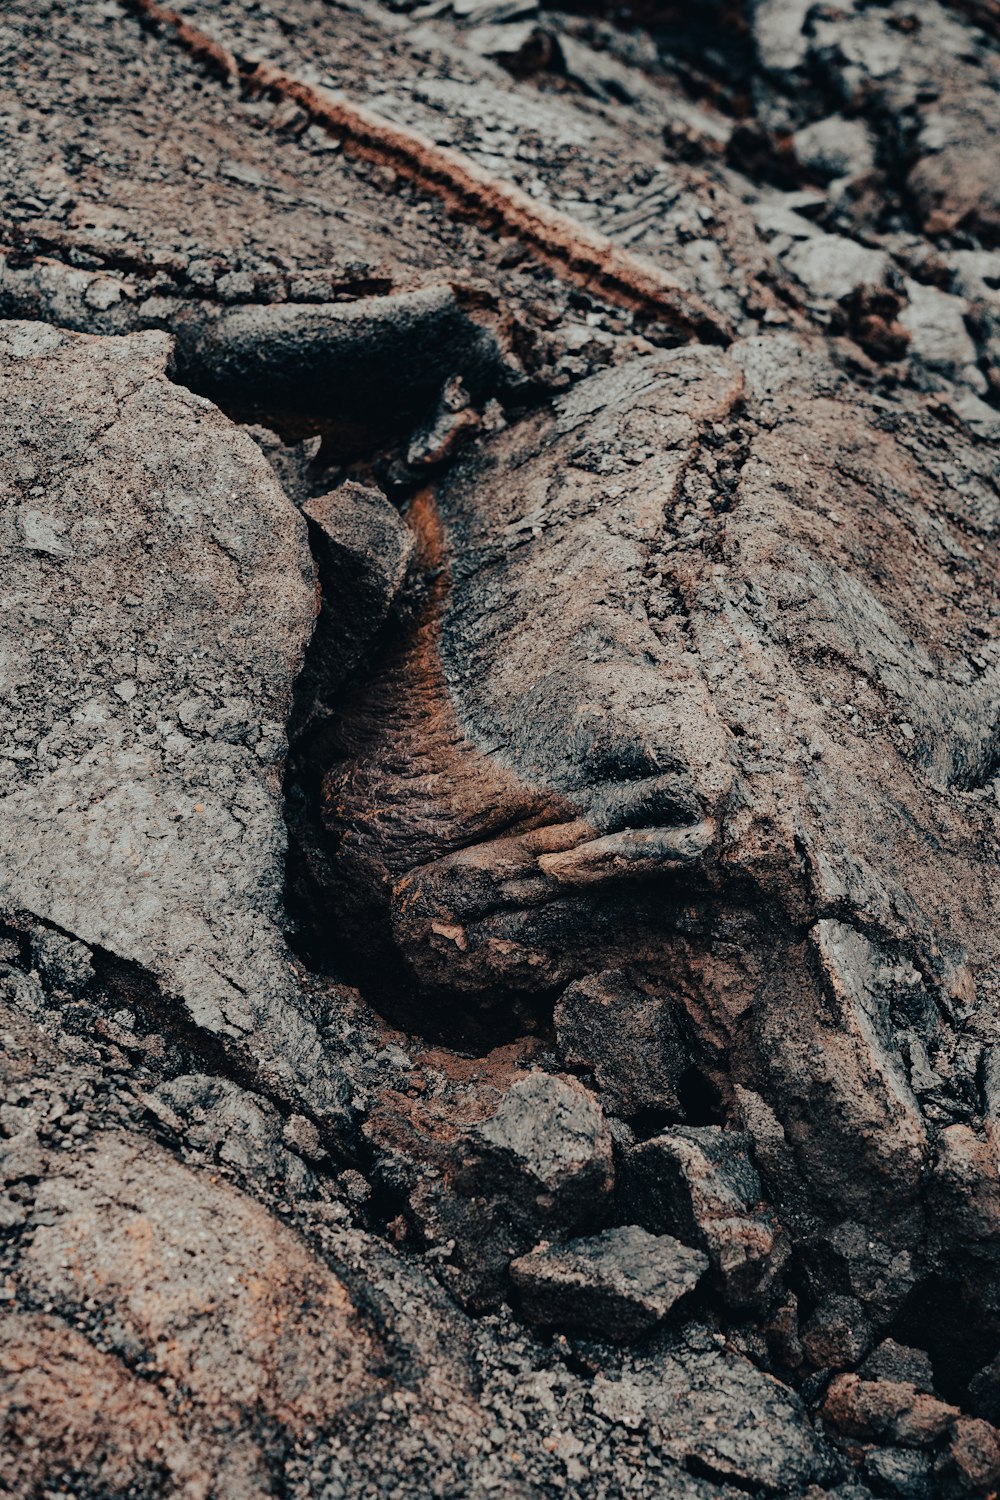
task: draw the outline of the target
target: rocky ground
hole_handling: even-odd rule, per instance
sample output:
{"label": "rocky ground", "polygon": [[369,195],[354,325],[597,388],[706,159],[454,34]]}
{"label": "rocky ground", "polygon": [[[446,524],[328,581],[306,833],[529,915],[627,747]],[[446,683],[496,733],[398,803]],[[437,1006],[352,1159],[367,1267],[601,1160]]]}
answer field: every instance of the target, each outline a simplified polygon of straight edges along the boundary
{"label": "rocky ground", "polygon": [[997,169],[1000,15],[993,0],[749,0],[552,10],[535,1],[187,0],[174,12],[153,0],[9,1],[1,15],[0,339],[3,599],[0,628],[0,1495],[358,1500],[371,1496],[961,1500],[1000,1491],[1000,568],[1000,174]]}

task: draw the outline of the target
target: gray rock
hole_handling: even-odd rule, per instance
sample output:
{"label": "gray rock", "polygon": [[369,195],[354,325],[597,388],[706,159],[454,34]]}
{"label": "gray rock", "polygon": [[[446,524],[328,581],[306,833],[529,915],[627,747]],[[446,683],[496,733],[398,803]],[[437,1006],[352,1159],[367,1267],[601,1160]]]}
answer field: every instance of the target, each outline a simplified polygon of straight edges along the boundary
{"label": "gray rock", "polygon": [[977,349],[965,321],[970,307],[965,300],[935,287],[909,280],[906,285],[908,304],[900,315],[899,321],[910,334],[912,356],[930,371],[970,388],[981,395],[987,388],[986,380],[977,366]]}
{"label": "gray rock", "polygon": [[859,1372],[866,1380],[878,1380],[910,1383],[920,1391],[932,1393],[935,1387],[933,1371],[929,1357],[925,1350],[904,1345],[888,1337],[876,1347],[860,1367]]}
{"label": "gray rock", "polygon": [[32,934],[31,951],[34,965],[48,982],[72,992],[78,991],[86,986],[94,976],[93,954],[86,945],[57,932],[40,927]]}
{"label": "gray rock", "polygon": [[336,1122],[345,1119],[346,1081],[324,1063],[315,1032],[299,1007],[282,936],[285,834],[280,793],[285,714],[314,616],[313,567],[302,522],[254,443],[204,400],[165,378],[171,341],[158,331],[105,340],[61,332],[47,325],[12,322],[0,328],[0,453],[6,496],[0,541],[9,582],[0,634],[3,692],[18,714],[17,753],[0,761],[0,816],[4,827],[0,906],[52,923],[81,942],[138,964],[206,1031],[253,1051],[256,1065],[287,1094],[306,1093],[312,1110]]}
{"label": "gray rock", "polygon": [[832,1291],[857,1299],[865,1309],[873,1324],[885,1326],[898,1312],[913,1287],[915,1279],[914,1257],[907,1249],[894,1247],[868,1226],[845,1220],[801,1248],[801,1263],[813,1295],[819,1300]]}
{"label": "gray rock", "polygon": [[154,1100],[174,1113],[181,1123],[185,1142],[208,1157],[236,1170],[242,1180],[265,1181],[294,1197],[308,1193],[314,1186],[314,1177],[299,1155],[285,1147],[282,1118],[273,1105],[224,1078],[201,1075],[182,1075],[157,1088]]}
{"label": "gray rock", "polygon": [[326,663],[328,674],[343,678],[356,667],[366,648],[385,621],[401,587],[413,549],[413,538],[397,511],[379,489],[348,480],[332,492],[307,501],[302,508],[310,523],[326,602],[337,632],[336,640],[327,640]]}
{"label": "gray rock", "polygon": [[511,1279],[520,1296],[522,1309],[530,1321],[547,1326],[574,1328],[619,1342],[629,1341],[659,1323],[682,1297],[694,1289],[708,1265],[706,1256],[667,1235],[655,1236],[632,1224],[558,1245],[543,1244],[511,1264]]}
{"label": "gray rock", "polygon": [[619,969],[588,976],[567,987],[556,1004],[554,1018],[558,1041],[567,1066],[591,1068],[605,1108],[609,1113],[629,1117],[646,1108],[675,1111],[681,1107],[677,1089],[691,1059],[678,1026],[676,1010],[669,996],[653,987],[644,988]]}
{"label": "gray rock", "polygon": [[782,265],[806,287],[812,299],[821,302],[833,302],[850,295],[858,286],[878,286],[884,284],[889,274],[891,261],[885,252],[869,248],[843,236],[828,234],[815,234],[796,243],[782,257]]}
{"label": "gray rock", "polygon": [[1000,1354],[994,1360],[978,1371],[970,1383],[970,1394],[975,1415],[1000,1426]]}
{"label": "gray rock", "polygon": [[917,1450],[890,1446],[870,1450],[864,1457],[864,1469],[879,1494],[886,1494],[899,1500],[933,1500],[935,1483],[930,1458]]}
{"label": "gray rock", "polygon": [[608,1126],[594,1097],[572,1080],[535,1072],[513,1083],[494,1115],[473,1131],[481,1147],[524,1179],[526,1189],[554,1201],[572,1202],[606,1193],[612,1178],[611,1140]]}
{"label": "gray rock", "polygon": [[598,1374],[591,1385],[594,1407],[615,1422],[655,1434],[658,1450],[695,1472],[710,1475],[714,1483],[731,1484],[745,1491],[796,1495],[829,1472],[826,1456],[799,1397],[780,1382],[756,1369],[748,1360],[721,1347],[724,1341],[705,1330],[692,1330],[681,1344],[627,1353],[615,1369]]}
{"label": "gray rock", "polygon": [[858,177],[871,170],[875,163],[873,140],[863,121],[835,115],[812,123],[795,132],[792,138],[796,156],[803,166],[825,178]]}
{"label": "gray rock", "polygon": [[631,1213],[652,1230],[671,1233],[705,1248],[726,1300],[738,1306],[765,1297],[788,1252],[774,1215],[764,1204],[761,1182],[749,1154],[749,1139],[743,1134],[713,1126],[677,1127],[639,1143],[624,1152],[624,1196]]}
{"label": "gray rock", "polygon": [[555,41],[551,35],[531,20],[479,25],[467,33],[466,44],[480,56],[492,58],[515,74],[525,74],[544,69],[559,55]]}
{"label": "gray rock", "polygon": [[802,1329],[801,1342],[805,1353],[817,1368],[837,1370],[856,1366],[872,1345],[872,1330],[861,1304],[856,1298],[832,1293],[822,1300]]}
{"label": "gray rock", "polygon": [[587,1224],[604,1222],[611,1206],[613,1172],[611,1132],[593,1095],[574,1079],[537,1072],[513,1072],[498,1059],[498,1065],[475,1070],[476,1080],[442,1078],[426,1100],[391,1090],[382,1091],[362,1129],[374,1156],[374,1178],[383,1191],[402,1204],[405,1219],[434,1254],[439,1276],[466,1305],[480,1309],[496,1305],[506,1293],[509,1262],[538,1242],[580,1233]]}
{"label": "gray rock", "polygon": [[800,68],[808,56],[809,45],[804,30],[805,21],[811,7],[810,0],[753,0],[751,11],[753,19],[754,35],[758,53],[765,68],[779,76]]}
{"label": "gray rock", "polygon": [[312,469],[322,446],[322,438],[318,436],[309,437],[297,442],[285,444],[278,434],[261,425],[248,425],[245,429],[263,451],[286,493],[300,507],[312,496]]}

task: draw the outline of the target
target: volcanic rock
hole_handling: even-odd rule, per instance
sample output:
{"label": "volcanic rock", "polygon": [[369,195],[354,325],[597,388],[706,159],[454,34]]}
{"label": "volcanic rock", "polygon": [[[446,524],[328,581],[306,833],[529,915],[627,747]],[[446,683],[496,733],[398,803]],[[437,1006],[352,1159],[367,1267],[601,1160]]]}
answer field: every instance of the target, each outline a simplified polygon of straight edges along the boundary
{"label": "volcanic rock", "polygon": [[554,1017],[559,1044],[566,1065],[591,1069],[606,1111],[629,1118],[646,1109],[672,1111],[681,1109],[679,1091],[690,1060],[674,1005],[667,996],[633,981],[625,971],[614,970],[588,976],[565,988],[556,1005]]}
{"label": "volcanic rock", "polygon": [[572,1234],[609,1211],[614,1177],[610,1131],[593,1096],[576,1081],[539,1072],[521,1074],[499,1057],[481,1081],[470,1081],[455,1070],[437,1097],[416,1100],[385,1090],[362,1130],[374,1153],[375,1180],[398,1201],[423,1242],[439,1252],[438,1273],[448,1285],[473,1307],[495,1304],[506,1289],[509,1263],[544,1236]]}
{"label": "volcanic rock", "polygon": [[678,1127],[638,1144],[625,1153],[625,1198],[630,1208],[652,1230],[671,1233],[706,1250],[727,1301],[737,1305],[762,1297],[788,1254],[776,1221],[762,1200],[762,1185],[750,1158],[747,1137],[712,1126]]}
{"label": "volcanic rock", "polygon": [[7,912],[25,912],[148,972],[198,1028],[254,1052],[257,1065],[338,1127],[346,1118],[347,1082],[325,1061],[292,983],[281,933],[283,838],[280,769],[291,690],[314,617],[313,567],[301,521],[255,445],[210,405],[165,378],[170,341],[160,332],[105,339],[69,334],[41,324],[7,322],[0,331],[4,391],[2,457],[8,490],[6,534],[11,580],[3,626],[6,693],[18,705],[17,741],[9,741],[0,803],[7,837],[0,901]]}
{"label": "volcanic rock", "polygon": [[522,1309],[530,1321],[543,1325],[582,1330],[620,1342],[628,1341],[652,1327],[667,1315],[678,1300],[694,1289],[707,1265],[707,1257],[666,1235],[654,1236],[632,1225],[555,1245],[544,1243],[511,1264],[511,1279],[520,1296]]}

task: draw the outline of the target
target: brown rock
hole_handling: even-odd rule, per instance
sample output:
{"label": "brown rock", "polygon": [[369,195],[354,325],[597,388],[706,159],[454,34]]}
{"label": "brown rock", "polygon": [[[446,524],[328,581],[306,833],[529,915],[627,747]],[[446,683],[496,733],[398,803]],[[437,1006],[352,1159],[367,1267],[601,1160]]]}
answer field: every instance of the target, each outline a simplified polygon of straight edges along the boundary
{"label": "brown rock", "polygon": [[841,1374],[831,1383],[821,1410],[824,1421],[843,1435],[870,1441],[880,1441],[915,1447],[930,1446],[950,1430],[959,1413],[958,1409],[917,1390],[912,1384],[880,1380],[866,1381],[853,1374]]}

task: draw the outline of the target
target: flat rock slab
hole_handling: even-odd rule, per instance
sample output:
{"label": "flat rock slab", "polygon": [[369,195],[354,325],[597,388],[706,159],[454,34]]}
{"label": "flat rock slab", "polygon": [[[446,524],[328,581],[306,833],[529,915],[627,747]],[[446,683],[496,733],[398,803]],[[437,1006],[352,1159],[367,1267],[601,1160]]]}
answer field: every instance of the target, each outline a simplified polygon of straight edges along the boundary
{"label": "flat rock slab", "polygon": [[679,1299],[694,1289],[708,1265],[707,1256],[667,1235],[654,1236],[636,1225],[612,1228],[600,1234],[576,1239],[562,1245],[543,1244],[511,1265],[511,1276],[521,1296],[524,1314],[534,1323],[579,1328],[620,1342],[634,1338],[663,1319]]}
{"label": "flat rock slab", "polygon": [[288,501],[257,445],[210,404],[165,378],[171,340],[157,332],[107,339],[70,334],[39,323],[8,322],[0,333],[2,512],[0,543],[7,586],[0,638],[0,688],[13,729],[0,747],[1,908],[31,914],[148,971],[166,992],[181,999],[196,1024],[229,1039],[261,1035],[284,1074],[315,1050],[293,1008],[294,992],[280,926],[285,835],[280,791],[286,717],[292,686],[315,615],[315,586],[304,521]]}

